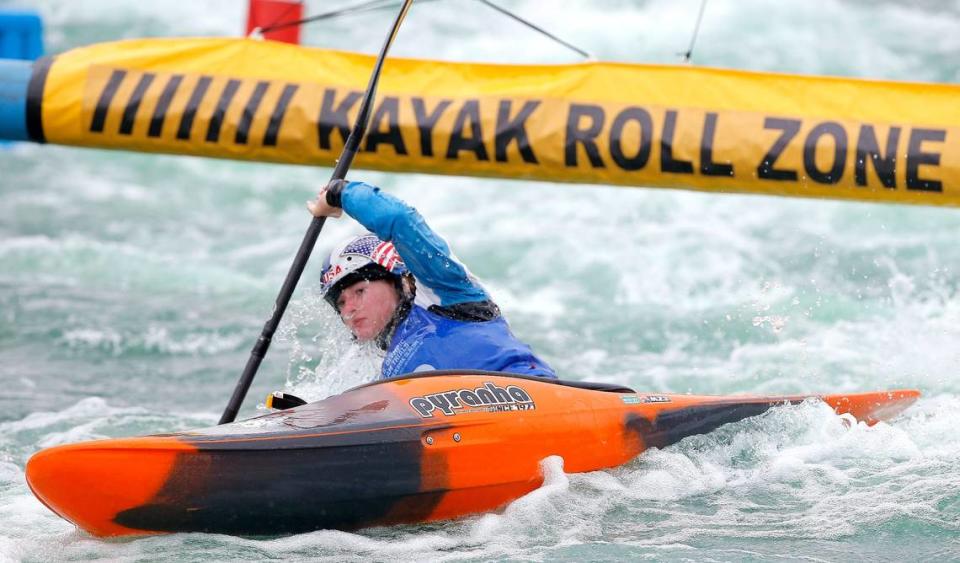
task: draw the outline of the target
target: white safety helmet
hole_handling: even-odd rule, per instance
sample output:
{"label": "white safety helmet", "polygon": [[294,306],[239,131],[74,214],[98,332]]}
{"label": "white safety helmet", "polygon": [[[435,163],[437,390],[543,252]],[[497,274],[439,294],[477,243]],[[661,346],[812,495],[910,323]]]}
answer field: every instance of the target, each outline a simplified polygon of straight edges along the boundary
{"label": "white safety helmet", "polygon": [[371,281],[385,279],[399,280],[401,276],[407,272],[404,262],[391,242],[381,240],[376,235],[368,234],[352,237],[334,248],[324,263],[321,276],[321,291],[325,300],[337,309],[336,302],[343,289],[361,280]]}

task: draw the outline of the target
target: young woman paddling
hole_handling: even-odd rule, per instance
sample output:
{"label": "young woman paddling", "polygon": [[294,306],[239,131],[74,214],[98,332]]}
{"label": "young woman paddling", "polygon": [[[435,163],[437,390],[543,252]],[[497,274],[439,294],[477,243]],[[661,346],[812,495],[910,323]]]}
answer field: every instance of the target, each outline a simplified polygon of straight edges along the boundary
{"label": "young woman paddling", "polygon": [[556,378],[553,370],[512,334],[498,307],[479,283],[453,256],[446,242],[433,232],[414,208],[366,183],[338,180],[328,184],[308,206],[313,215],[319,217],[340,217],[343,211],[369,230],[369,234],[350,238],[334,248],[324,264],[322,272],[322,293],[358,341],[373,341],[386,352],[381,372],[383,379],[413,372],[444,369],[477,369]]}

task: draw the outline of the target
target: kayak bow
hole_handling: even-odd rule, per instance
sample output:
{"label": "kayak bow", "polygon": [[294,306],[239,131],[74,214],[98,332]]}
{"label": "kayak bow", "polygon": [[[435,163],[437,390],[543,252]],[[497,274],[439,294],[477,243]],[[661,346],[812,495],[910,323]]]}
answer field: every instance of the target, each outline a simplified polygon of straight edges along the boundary
{"label": "kayak bow", "polygon": [[26,465],[27,482],[40,500],[53,511],[97,537],[170,532],[206,532],[245,535],[279,535],[327,528],[353,529],[367,526],[432,521],[492,510],[540,486],[543,478],[538,462],[551,455],[562,456],[566,472],[585,472],[622,465],[649,447],[664,447],[689,436],[708,432],[724,424],[763,413],[773,406],[816,398],[869,424],[891,418],[915,402],[920,392],[908,390],[821,396],[727,397],[637,393],[620,386],[550,380],[490,372],[458,371],[412,375],[368,384],[321,401],[235,423],[194,431],[136,438],[94,441],[55,447],[36,453]]}

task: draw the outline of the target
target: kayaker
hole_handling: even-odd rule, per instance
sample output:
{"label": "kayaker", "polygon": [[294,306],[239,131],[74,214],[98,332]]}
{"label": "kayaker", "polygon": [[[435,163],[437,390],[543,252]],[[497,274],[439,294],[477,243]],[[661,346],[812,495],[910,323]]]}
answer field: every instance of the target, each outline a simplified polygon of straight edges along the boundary
{"label": "kayaker", "polygon": [[340,217],[343,210],[372,233],[349,238],[333,249],[323,266],[321,290],[325,299],[338,313],[355,338],[360,342],[373,341],[386,352],[380,377],[388,378],[407,373],[443,369],[476,369],[556,378],[554,371],[513,335],[498,307],[472,274],[454,258],[446,242],[433,231],[413,207],[373,186],[364,183],[339,180],[329,183],[307,207],[316,217]]}

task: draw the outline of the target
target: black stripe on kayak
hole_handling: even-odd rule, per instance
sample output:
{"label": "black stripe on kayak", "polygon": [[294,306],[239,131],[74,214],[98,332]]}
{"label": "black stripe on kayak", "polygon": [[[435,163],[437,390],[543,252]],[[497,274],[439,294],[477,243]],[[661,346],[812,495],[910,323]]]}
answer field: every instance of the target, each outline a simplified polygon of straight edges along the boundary
{"label": "black stripe on kayak", "polygon": [[126,70],[114,70],[100,95],[91,121],[90,132],[102,133],[104,129],[106,119],[113,99],[127,74]]}
{"label": "black stripe on kayak", "polygon": [[136,117],[144,95],[155,78],[155,74],[147,72],[142,75],[129,99],[126,107],[122,116],[121,123],[119,129],[119,134],[129,135],[132,133]]}
{"label": "black stripe on kayak", "polygon": [[266,451],[312,447],[321,439],[324,444],[336,446],[347,444],[364,444],[382,441],[381,436],[388,432],[409,430],[416,431],[435,430],[446,427],[445,425],[426,425],[420,420],[405,421],[396,421],[361,424],[339,425],[333,424],[328,427],[320,427],[313,429],[282,431],[273,431],[267,434],[217,436],[213,435],[168,435],[203,450],[233,450],[242,448],[247,450]]}
{"label": "black stripe on kayak", "polygon": [[[123,511],[115,516],[115,523],[134,529],[171,532],[200,532],[255,536],[300,533],[320,529],[353,529],[375,524],[425,520],[444,496],[445,491],[423,491],[421,428],[382,429],[372,441],[368,433],[322,436],[304,442],[298,447],[267,451],[251,448],[252,442],[236,443],[232,449],[223,449],[222,443],[209,450],[206,444],[198,443],[199,451],[179,454],[169,478],[157,495],[146,504]],[[359,439],[351,443],[350,436]]]}
{"label": "black stripe on kayak", "polygon": [[286,111],[293,96],[298,88],[297,84],[287,84],[284,88],[270,119],[263,141],[263,146],[276,146],[280,126]]}
{"label": "black stripe on kayak", "polygon": [[191,135],[192,128],[196,113],[211,82],[212,78],[208,76],[201,76],[192,92],[182,116],[176,137],[180,140],[189,140]]}
{"label": "black stripe on kayak", "polygon": [[227,82],[222,92],[215,110],[209,124],[206,136],[206,141],[216,143],[219,139],[221,129],[225,114],[241,83],[240,80],[232,79]]}
{"label": "black stripe on kayak", "polygon": [[784,404],[784,400],[776,402],[744,402],[703,405],[662,412],[652,422],[643,416],[633,413],[627,414],[626,427],[640,434],[645,447],[663,448],[690,436],[708,433],[725,424],[762,414],[774,406]]}
{"label": "black stripe on kayak", "polygon": [[46,143],[42,120],[42,106],[45,83],[51,67],[55,59],[55,56],[45,56],[34,62],[31,77],[27,89],[26,105],[25,112],[27,135],[31,141],[39,143]]}
{"label": "black stripe on kayak", "polygon": [[161,136],[165,118],[171,102],[183,78],[183,75],[176,74],[171,76],[159,98],[151,120],[148,132],[148,137],[157,137]]}
{"label": "black stripe on kayak", "polygon": [[246,144],[249,136],[249,130],[252,124],[255,114],[270,83],[266,81],[259,81],[256,86],[244,109],[236,132],[235,139],[235,144]]}

